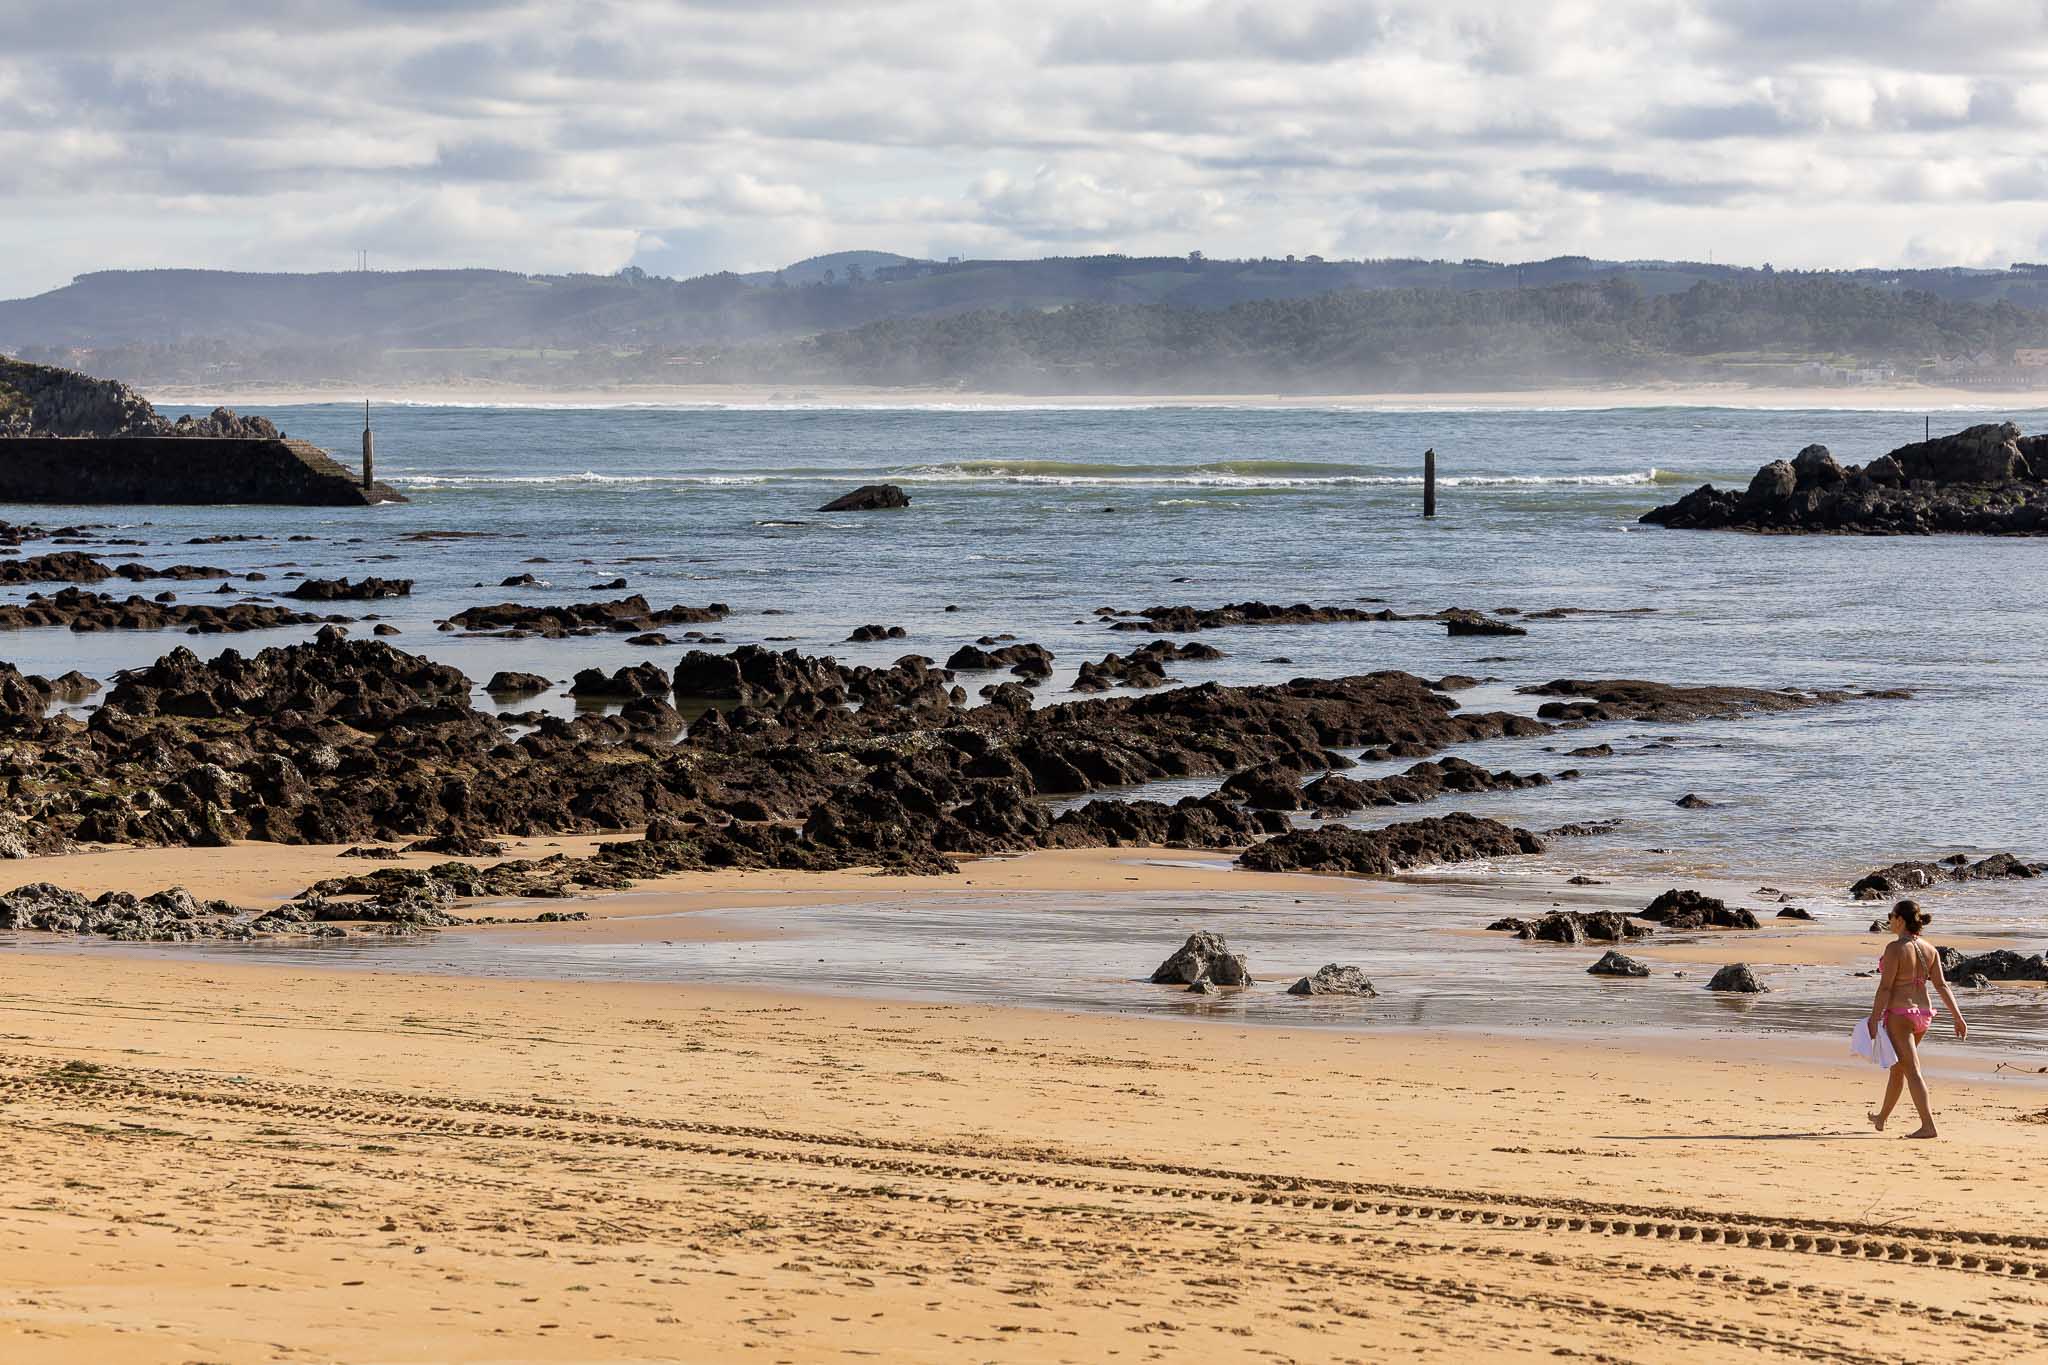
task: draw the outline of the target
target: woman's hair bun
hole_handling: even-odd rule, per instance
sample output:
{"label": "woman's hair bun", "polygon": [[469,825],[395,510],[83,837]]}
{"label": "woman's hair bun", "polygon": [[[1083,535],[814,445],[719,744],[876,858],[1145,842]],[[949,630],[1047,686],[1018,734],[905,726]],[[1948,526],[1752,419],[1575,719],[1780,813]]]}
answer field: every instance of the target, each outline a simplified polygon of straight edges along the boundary
{"label": "woman's hair bun", "polygon": [[1909,931],[1917,933],[1932,921],[1932,916],[1922,909],[1915,900],[1907,899],[1899,902],[1895,905],[1892,913],[1902,920]]}

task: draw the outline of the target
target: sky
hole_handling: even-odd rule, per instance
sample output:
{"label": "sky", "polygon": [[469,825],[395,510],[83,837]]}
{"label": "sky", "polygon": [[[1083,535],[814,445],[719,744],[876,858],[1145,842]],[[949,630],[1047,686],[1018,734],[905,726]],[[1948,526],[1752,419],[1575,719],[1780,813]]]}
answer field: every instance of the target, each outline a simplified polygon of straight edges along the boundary
{"label": "sky", "polygon": [[2048,257],[2048,0],[1555,0],[1314,3],[1309,0],[694,0],[0,0],[0,297],[40,293],[88,270],[170,266],[299,271],[349,269],[362,249],[374,268],[483,266],[541,272],[639,267],[672,276],[773,267],[831,250],[869,249],[932,257],[1204,252],[1211,256],[1665,257],[1798,267],[1997,265]]}

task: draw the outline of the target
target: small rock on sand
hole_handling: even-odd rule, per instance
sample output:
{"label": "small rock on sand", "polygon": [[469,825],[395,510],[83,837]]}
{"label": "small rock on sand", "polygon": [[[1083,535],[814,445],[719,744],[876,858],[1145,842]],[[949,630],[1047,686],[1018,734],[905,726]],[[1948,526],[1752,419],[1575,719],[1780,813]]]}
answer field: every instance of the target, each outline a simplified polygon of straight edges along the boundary
{"label": "small rock on sand", "polygon": [[1706,988],[1711,991],[1739,993],[1761,993],[1769,989],[1760,982],[1755,973],[1747,964],[1737,963],[1722,967],[1715,974]]}
{"label": "small rock on sand", "polygon": [[1650,970],[1646,965],[1616,950],[1609,950],[1594,964],[1587,969],[1589,974],[1604,976],[1640,978],[1650,976]]}
{"label": "small rock on sand", "polygon": [[1305,976],[1288,988],[1287,993],[1296,996],[1337,995],[1360,997],[1377,997],[1378,993],[1371,982],[1358,967],[1333,963],[1325,965],[1309,976]]}
{"label": "small rock on sand", "polygon": [[1231,951],[1223,937],[1207,931],[1199,931],[1190,935],[1184,944],[1155,970],[1150,979],[1159,984],[1193,984],[1206,980],[1218,986],[1250,986],[1252,982],[1243,954]]}

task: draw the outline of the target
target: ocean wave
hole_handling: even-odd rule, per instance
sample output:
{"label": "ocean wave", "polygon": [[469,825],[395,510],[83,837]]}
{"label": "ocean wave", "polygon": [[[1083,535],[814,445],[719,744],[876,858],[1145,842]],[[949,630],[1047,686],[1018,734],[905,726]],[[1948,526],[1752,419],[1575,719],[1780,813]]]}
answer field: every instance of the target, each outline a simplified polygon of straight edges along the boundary
{"label": "ocean wave", "polygon": [[600,474],[593,470],[575,473],[524,475],[503,474],[443,475],[393,473],[384,476],[384,481],[400,487],[436,488],[542,486],[646,486],[650,485],[751,486],[764,484],[797,476],[766,473],[740,475],[720,474]]}
{"label": "ocean wave", "polygon": [[[997,483],[1017,485],[1070,486],[1186,487],[1263,489],[1420,486],[1422,475],[1363,472],[1352,467],[1290,462],[1237,462],[1176,468],[1079,464],[1045,461],[1017,461],[921,466],[891,472],[887,478],[906,483],[955,484]],[[1439,476],[1441,487],[1619,487],[1652,485],[1665,481],[1665,472],[1653,468],[1641,471],[1549,475],[1485,474]]]}
{"label": "ocean wave", "polygon": [[[852,481],[890,481],[913,485],[1176,488],[1264,491],[1420,486],[1421,475],[1375,472],[1360,467],[1301,461],[1229,461],[1190,466],[1147,466],[1035,460],[974,461],[886,470],[771,469],[751,472],[645,473],[606,474],[591,470],[540,474],[484,473],[471,474],[387,473],[384,479],[397,487],[420,489],[564,488],[745,487],[784,484],[835,485]],[[1437,482],[1444,488],[1630,487],[1694,482],[1699,475],[1652,469],[1636,471],[1540,474],[1487,473],[1442,475]]]}

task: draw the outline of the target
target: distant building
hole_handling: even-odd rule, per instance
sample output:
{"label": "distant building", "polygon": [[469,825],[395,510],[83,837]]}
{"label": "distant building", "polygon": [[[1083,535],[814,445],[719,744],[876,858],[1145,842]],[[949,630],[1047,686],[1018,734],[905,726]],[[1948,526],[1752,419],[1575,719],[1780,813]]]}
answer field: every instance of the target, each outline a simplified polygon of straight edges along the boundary
{"label": "distant building", "polygon": [[2048,348],[2036,347],[2022,347],[2014,349],[2014,367],[2021,369],[2048,369]]}

